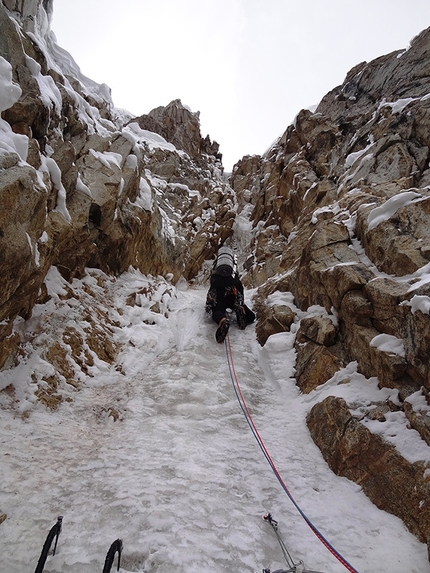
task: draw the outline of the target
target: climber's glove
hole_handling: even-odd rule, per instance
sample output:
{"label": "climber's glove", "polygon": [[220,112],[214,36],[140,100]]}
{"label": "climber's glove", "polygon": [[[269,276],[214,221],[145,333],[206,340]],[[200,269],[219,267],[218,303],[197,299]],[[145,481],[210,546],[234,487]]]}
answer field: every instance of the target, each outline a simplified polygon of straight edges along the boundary
{"label": "climber's glove", "polygon": [[217,302],[216,291],[215,289],[210,289],[207,295],[205,307],[206,313],[210,313],[214,307],[215,307]]}
{"label": "climber's glove", "polygon": [[244,305],[244,297],[242,293],[238,291],[237,292],[235,300],[235,309]]}

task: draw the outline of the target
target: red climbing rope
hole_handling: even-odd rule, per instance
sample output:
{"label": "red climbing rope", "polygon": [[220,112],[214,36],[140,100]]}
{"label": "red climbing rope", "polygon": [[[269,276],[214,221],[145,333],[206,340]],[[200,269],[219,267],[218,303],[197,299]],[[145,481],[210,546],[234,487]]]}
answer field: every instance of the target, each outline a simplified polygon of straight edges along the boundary
{"label": "red climbing rope", "polygon": [[259,446],[267,460],[280,484],[289,498],[300,514],[317,537],[321,542],[332,554],[350,573],[358,573],[358,571],[344,559],[341,555],[313,524],[296,502],[281,476],[264,444],[264,443],[254,423],[241,390],[234,365],[230,339],[228,333],[225,342],[226,354],[232,382],[238,401],[253,434],[257,441]]}

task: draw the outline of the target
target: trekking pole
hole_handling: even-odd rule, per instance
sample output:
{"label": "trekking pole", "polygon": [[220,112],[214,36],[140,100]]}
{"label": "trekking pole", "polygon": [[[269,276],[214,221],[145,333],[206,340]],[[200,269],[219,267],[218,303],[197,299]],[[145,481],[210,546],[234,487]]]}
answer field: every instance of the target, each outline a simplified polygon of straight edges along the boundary
{"label": "trekking pole", "polygon": [[[302,561],[295,563],[289,552],[287,547],[280,535],[278,529],[278,522],[274,519],[270,513],[269,513],[262,518],[271,525],[275,533],[282,550],[285,559],[288,565],[289,569],[281,569],[271,572],[274,573],[323,573],[321,572],[305,569]],[[269,569],[263,569],[263,573],[271,573]]]}
{"label": "trekking pole", "polygon": [[121,539],[118,539],[113,542],[108,551],[103,569],[103,573],[110,573],[114,561],[115,553],[119,553],[118,554],[117,572],[120,568],[121,555],[123,547],[123,543]]}
{"label": "trekking pole", "polygon": [[42,550],[38,563],[35,570],[35,573],[42,573],[53,541],[55,537],[55,543],[52,555],[55,555],[56,550],[59,536],[62,528],[62,524],[63,516],[58,516],[57,522],[51,529],[48,534],[44,544]]}
{"label": "trekking pole", "polygon": [[278,522],[273,519],[272,515],[269,513],[262,518],[269,523],[272,527],[275,533],[281,548],[282,552],[287,563],[291,571],[296,571],[297,564],[295,564],[293,558],[289,552],[287,547],[279,534],[278,527]]}

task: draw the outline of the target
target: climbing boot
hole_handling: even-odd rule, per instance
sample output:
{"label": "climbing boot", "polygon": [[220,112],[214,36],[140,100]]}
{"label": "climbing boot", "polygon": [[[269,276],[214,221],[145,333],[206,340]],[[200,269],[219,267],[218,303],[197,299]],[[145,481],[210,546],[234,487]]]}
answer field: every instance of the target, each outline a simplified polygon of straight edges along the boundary
{"label": "climbing boot", "polygon": [[223,343],[227,335],[229,329],[230,323],[228,318],[224,317],[224,319],[223,317],[219,323],[219,324],[218,328],[216,332],[216,339],[218,343]]}
{"label": "climbing boot", "polygon": [[240,330],[244,330],[246,328],[247,324],[247,319],[245,310],[243,306],[237,306],[236,309],[236,314],[238,326]]}

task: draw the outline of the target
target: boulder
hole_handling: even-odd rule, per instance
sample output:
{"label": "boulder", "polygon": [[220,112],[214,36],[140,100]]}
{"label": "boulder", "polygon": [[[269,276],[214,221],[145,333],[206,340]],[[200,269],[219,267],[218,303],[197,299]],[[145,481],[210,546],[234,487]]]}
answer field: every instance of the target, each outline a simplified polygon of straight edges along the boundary
{"label": "boulder", "polygon": [[295,372],[296,383],[302,393],[306,394],[330,380],[345,364],[341,347],[332,346],[328,347],[313,342],[295,343],[296,357]]}
{"label": "boulder", "polygon": [[336,345],[337,334],[337,329],[330,318],[322,316],[314,316],[301,319],[299,328],[296,335],[295,348],[297,357],[296,362],[296,381],[297,385],[303,393],[308,393],[329,380],[338,371],[345,365],[345,358],[342,354],[342,349],[341,345]]}
{"label": "boulder", "polygon": [[395,515],[401,519],[412,533],[425,543],[430,541],[430,482],[425,462],[411,463],[401,456],[394,446],[386,441],[380,436],[372,432],[352,415],[344,399],[331,396],[312,407],[307,417],[307,425],[314,441],[320,449],[325,460],[334,472],[356,482],[377,507]]}
{"label": "boulder", "polygon": [[276,304],[272,306],[260,305],[256,307],[258,320],[256,328],[256,336],[259,343],[263,346],[271,335],[283,332],[289,331],[291,325],[295,319],[294,311],[287,305],[282,305]]}
{"label": "boulder", "polygon": [[312,341],[320,345],[329,347],[334,345],[336,341],[337,333],[336,327],[328,317],[318,316],[304,318],[300,322],[300,326],[296,336],[296,341],[299,343],[305,343],[309,341]]}

